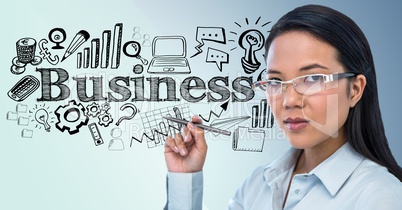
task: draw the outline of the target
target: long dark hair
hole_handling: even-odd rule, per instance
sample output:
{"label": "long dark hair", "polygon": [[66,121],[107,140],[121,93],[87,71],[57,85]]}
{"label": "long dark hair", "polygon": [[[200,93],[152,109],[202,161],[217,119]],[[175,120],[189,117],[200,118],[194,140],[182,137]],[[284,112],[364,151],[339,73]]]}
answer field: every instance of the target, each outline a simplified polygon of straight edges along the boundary
{"label": "long dark hair", "polygon": [[367,83],[361,99],[350,111],[347,120],[345,124],[348,141],[355,150],[367,158],[385,167],[402,182],[402,168],[398,165],[389,148],[383,125],[379,104],[378,97],[376,76],[374,62],[369,44],[364,34],[355,22],[351,19],[338,11],[324,6],[316,5],[306,5],[295,9],[284,15],[272,28],[265,44],[266,55],[274,38],[286,32],[293,31],[301,31],[306,32],[327,43],[336,48],[338,54],[337,58],[344,67],[347,72],[352,72],[358,74],[362,74],[366,77]]}

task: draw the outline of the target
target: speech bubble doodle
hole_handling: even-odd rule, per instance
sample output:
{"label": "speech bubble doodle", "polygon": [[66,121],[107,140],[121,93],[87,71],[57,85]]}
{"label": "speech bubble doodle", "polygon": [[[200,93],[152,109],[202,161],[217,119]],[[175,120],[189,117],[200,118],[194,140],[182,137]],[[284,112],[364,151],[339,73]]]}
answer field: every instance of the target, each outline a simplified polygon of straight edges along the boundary
{"label": "speech bubble doodle", "polygon": [[196,37],[196,41],[200,44],[195,47],[195,49],[199,52],[197,52],[190,58],[194,57],[203,52],[201,48],[204,44],[205,41],[218,42],[216,43],[226,44],[226,38],[225,29],[221,27],[199,27],[201,26],[197,27]]}
{"label": "speech bubble doodle", "polygon": [[220,71],[222,72],[222,64],[225,63],[229,63],[229,54],[223,51],[212,48],[208,48],[207,56],[206,61],[208,63],[216,63],[217,66]]}

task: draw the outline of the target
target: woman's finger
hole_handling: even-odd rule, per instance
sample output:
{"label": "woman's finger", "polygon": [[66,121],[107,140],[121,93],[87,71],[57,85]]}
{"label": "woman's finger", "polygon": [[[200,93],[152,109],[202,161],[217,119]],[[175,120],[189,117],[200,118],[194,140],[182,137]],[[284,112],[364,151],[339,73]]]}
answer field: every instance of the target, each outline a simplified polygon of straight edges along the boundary
{"label": "woman's finger", "polygon": [[178,146],[177,148],[175,140],[172,137],[168,136],[165,141],[165,147],[169,148],[170,149],[176,153],[180,152],[179,151]]}

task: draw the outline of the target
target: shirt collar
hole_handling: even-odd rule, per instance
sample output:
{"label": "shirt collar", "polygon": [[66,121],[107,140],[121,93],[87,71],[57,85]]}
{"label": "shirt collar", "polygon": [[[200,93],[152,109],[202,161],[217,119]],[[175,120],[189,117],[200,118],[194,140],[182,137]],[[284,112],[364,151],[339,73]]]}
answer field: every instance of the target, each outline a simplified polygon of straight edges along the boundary
{"label": "shirt collar", "polygon": [[340,189],[365,158],[360,154],[354,150],[348,142],[347,142],[328,158],[309,173],[316,175],[321,181],[332,196],[335,196]]}
{"label": "shirt collar", "polygon": [[296,163],[296,162],[302,151],[303,150],[292,148],[290,148],[284,155],[265,167],[264,172],[264,179],[268,182],[269,186],[277,178],[283,173],[288,171],[292,169]]}
{"label": "shirt collar", "polygon": [[[310,172],[309,174],[313,174],[318,177],[331,195],[334,197],[339,190],[351,175],[365,158],[360,154],[353,149],[348,142],[347,142],[328,158]],[[296,163],[297,160],[300,155],[302,150],[293,148],[289,148],[291,149],[281,157],[275,161],[265,167],[264,172],[264,178],[268,185],[272,185],[280,175],[292,169]]]}

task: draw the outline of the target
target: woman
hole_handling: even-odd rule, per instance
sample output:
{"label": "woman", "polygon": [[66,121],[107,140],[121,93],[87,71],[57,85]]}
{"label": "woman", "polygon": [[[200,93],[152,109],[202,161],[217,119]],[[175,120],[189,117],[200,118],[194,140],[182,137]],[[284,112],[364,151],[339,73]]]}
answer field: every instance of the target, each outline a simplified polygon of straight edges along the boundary
{"label": "woman", "polygon": [[[335,10],[317,5],[307,5],[295,9],[282,17],[273,27],[266,42],[267,80],[256,82],[254,86],[266,88],[266,94],[277,123],[293,146],[284,156],[269,164],[256,169],[239,189],[229,203],[229,209],[365,209],[402,209],[402,169],[398,166],[389,149],[386,138],[379,108],[375,70],[370,47],[364,35],[357,25],[349,18]],[[202,168],[205,160],[207,148],[202,130],[189,123],[181,135],[166,138],[165,157],[168,169],[168,209],[202,209]],[[202,123],[197,117],[192,117],[193,123]]]}

